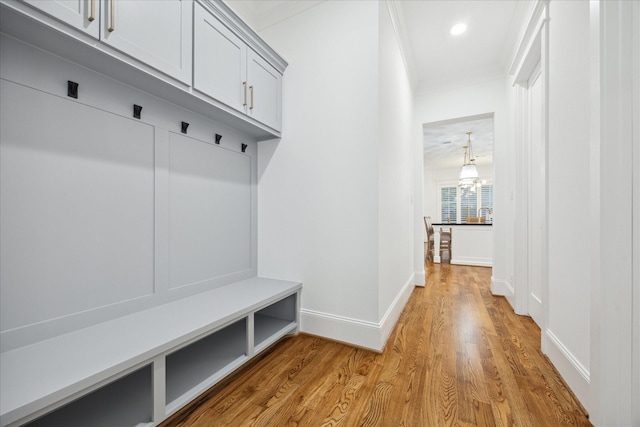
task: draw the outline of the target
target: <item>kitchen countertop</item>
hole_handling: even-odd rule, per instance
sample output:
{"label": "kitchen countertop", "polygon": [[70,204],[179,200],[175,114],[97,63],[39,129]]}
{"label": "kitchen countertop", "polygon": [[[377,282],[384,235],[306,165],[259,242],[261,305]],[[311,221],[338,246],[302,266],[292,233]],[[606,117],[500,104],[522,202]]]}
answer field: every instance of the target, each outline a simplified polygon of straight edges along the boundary
{"label": "kitchen countertop", "polygon": [[433,226],[491,226],[493,222],[488,222],[482,223],[478,222],[468,223],[464,222],[466,223],[432,223]]}

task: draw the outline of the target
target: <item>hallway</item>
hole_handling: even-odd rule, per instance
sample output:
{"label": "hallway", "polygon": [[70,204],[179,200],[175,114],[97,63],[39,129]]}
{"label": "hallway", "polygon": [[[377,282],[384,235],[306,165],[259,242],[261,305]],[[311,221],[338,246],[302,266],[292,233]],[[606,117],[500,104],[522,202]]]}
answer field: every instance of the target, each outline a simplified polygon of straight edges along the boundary
{"label": "hallway", "polygon": [[515,315],[504,298],[492,296],[490,292],[491,268],[443,265],[429,265],[427,287],[415,289],[382,354],[352,347],[303,334],[286,339],[254,363],[211,390],[209,394],[165,423],[164,427],[231,426],[450,426],[591,426],[578,402],[540,350],[540,331],[530,318]]}

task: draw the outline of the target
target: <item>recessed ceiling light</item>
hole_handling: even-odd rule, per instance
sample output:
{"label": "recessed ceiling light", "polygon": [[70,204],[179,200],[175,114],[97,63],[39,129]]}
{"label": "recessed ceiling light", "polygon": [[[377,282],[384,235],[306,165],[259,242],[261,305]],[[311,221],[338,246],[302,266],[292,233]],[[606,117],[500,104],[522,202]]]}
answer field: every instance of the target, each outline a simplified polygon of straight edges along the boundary
{"label": "recessed ceiling light", "polygon": [[466,24],[462,23],[459,23],[455,25],[450,29],[450,34],[453,35],[457,35],[461,34],[466,31],[467,27]]}

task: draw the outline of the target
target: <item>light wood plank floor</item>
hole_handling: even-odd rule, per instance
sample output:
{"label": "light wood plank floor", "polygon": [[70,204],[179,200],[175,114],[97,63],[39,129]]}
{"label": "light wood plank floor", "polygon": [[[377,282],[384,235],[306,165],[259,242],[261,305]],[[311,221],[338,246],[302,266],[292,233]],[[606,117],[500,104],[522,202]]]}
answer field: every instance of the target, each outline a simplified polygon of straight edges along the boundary
{"label": "light wood plank floor", "polygon": [[223,383],[213,388],[196,403],[164,423],[162,427],[231,426],[403,426],[407,427],[434,426],[587,426],[591,425],[576,399],[552,366],[540,351],[540,331],[530,318],[515,315],[504,298],[492,296],[490,292],[491,268],[437,265],[428,266],[429,281],[426,287],[415,289],[384,350],[381,354],[302,334],[283,340],[266,354]]}

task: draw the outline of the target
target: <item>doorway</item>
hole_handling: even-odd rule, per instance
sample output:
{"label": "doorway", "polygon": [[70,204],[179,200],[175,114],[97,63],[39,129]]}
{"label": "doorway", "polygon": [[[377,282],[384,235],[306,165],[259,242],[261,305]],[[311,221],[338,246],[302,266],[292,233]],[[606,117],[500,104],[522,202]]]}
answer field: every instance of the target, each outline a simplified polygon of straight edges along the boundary
{"label": "doorway", "polygon": [[528,181],[529,185],[528,198],[529,211],[528,226],[528,282],[527,309],[529,314],[539,326],[543,325],[543,285],[546,280],[544,272],[545,208],[545,180],[546,170],[544,136],[545,132],[543,95],[543,91],[540,64],[538,63],[527,83],[528,113],[527,139],[528,145]]}
{"label": "doorway", "polygon": [[515,83],[517,96],[516,112],[517,116],[516,125],[517,142],[516,147],[516,157],[517,167],[516,176],[515,249],[515,310],[518,314],[530,315],[539,327],[544,331],[548,279],[547,240],[547,107],[546,84],[546,64],[544,44],[546,40],[546,25],[534,39],[522,62],[522,66],[516,75]]}
{"label": "doorway", "polygon": [[[435,263],[441,262],[438,245],[440,228],[447,231],[452,227],[452,236],[451,251],[445,251],[446,259],[452,264],[458,264],[489,267],[493,267],[493,201],[494,169],[493,165],[494,113],[485,113],[423,124],[423,196],[424,200],[423,215],[430,218],[435,227],[435,251],[433,259]],[[459,180],[462,166],[465,159],[465,151],[472,157],[477,175],[472,185],[460,186]],[[471,144],[472,151],[465,150]]]}

